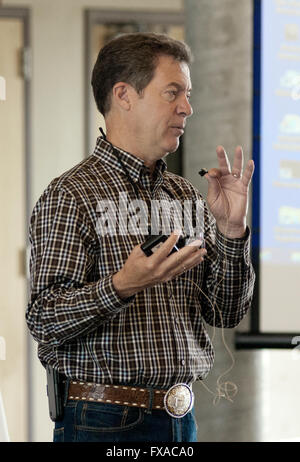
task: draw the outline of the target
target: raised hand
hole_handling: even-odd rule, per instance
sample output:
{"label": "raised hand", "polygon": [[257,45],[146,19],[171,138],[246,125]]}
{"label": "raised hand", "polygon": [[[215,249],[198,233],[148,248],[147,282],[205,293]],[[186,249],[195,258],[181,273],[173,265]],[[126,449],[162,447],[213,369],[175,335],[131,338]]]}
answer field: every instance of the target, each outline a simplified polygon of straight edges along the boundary
{"label": "raised hand", "polygon": [[233,238],[243,237],[246,229],[246,218],[248,207],[248,195],[249,187],[254,171],[254,164],[253,160],[249,160],[243,172],[243,151],[241,146],[236,147],[232,169],[225,150],[222,146],[218,146],[216,150],[218,158],[219,168],[211,168],[205,176],[208,182],[207,202],[210,209],[215,218],[219,230],[228,237]]}

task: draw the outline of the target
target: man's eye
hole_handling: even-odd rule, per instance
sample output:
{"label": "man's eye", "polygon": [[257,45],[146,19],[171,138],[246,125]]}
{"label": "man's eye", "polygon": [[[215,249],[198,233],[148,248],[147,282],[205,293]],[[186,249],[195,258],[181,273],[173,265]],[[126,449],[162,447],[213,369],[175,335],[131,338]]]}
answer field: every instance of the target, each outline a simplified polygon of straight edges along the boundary
{"label": "man's eye", "polygon": [[177,91],[173,90],[170,90],[167,92],[170,96],[170,98],[175,99],[177,95]]}

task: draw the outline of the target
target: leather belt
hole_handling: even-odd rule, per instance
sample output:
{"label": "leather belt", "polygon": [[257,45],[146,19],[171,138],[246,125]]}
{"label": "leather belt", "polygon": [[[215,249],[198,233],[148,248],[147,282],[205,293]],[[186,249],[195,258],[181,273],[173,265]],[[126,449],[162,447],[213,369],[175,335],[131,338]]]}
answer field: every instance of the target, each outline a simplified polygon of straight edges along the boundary
{"label": "leather belt", "polygon": [[122,405],[133,407],[138,407],[153,410],[164,410],[174,417],[179,418],[187,414],[192,408],[194,399],[192,391],[187,384],[176,384],[168,390],[162,390],[152,389],[152,405],[150,402],[151,394],[150,390],[146,388],[118,385],[108,385],[75,381],[71,381],[69,385],[68,396],[68,400],[80,400],[90,402],[95,402]]}

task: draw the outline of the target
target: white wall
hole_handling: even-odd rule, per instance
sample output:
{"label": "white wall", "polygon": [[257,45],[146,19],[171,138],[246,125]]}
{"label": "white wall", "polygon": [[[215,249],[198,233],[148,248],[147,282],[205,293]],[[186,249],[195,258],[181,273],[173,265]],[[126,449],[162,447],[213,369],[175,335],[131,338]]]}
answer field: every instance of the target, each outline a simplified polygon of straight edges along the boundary
{"label": "white wall", "polygon": [[32,51],[33,55],[32,84],[32,174],[33,181],[32,188],[32,206],[44,188],[52,178],[69,168],[84,158],[84,62],[83,11],[87,8],[91,8],[123,10],[177,10],[181,8],[181,0],[152,0],[148,2],[143,0],[3,0],[3,6],[15,6],[30,7],[32,12]]}
{"label": "white wall", "polygon": [[[182,8],[182,0],[152,0],[148,2],[143,0],[3,0],[3,6],[12,6],[29,7],[31,11],[32,73],[32,135],[31,170],[32,185],[31,210],[42,192],[51,180],[83,159],[85,155],[84,150],[84,40],[83,19],[84,9],[89,8],[124,10],[148,10],[155,11],[168,10],[175,11]],[[32,374],[31,393],[34,398],[32,413],[30,419],[33,425],[32,441],[48,441],[52,439],[52,424],[48,416],[44,371],[36,357],[36,344],[32,342],[31,362]]]}

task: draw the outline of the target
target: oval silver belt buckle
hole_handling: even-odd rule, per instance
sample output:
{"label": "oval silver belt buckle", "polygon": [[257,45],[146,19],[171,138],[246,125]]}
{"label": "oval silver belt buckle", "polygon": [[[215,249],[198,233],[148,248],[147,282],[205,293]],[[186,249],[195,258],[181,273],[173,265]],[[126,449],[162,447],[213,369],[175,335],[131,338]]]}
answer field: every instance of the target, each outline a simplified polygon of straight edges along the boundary
{"label": "oval silver belt buckle", "polygon": [[192,408],[194,403],[194,395],[191,389],[187,384],[183,383],[179,383],[171,387],[167,392],[164,397],[164,406],[167,413],[173,417],[177,418],[181,418],[185,416]]}

